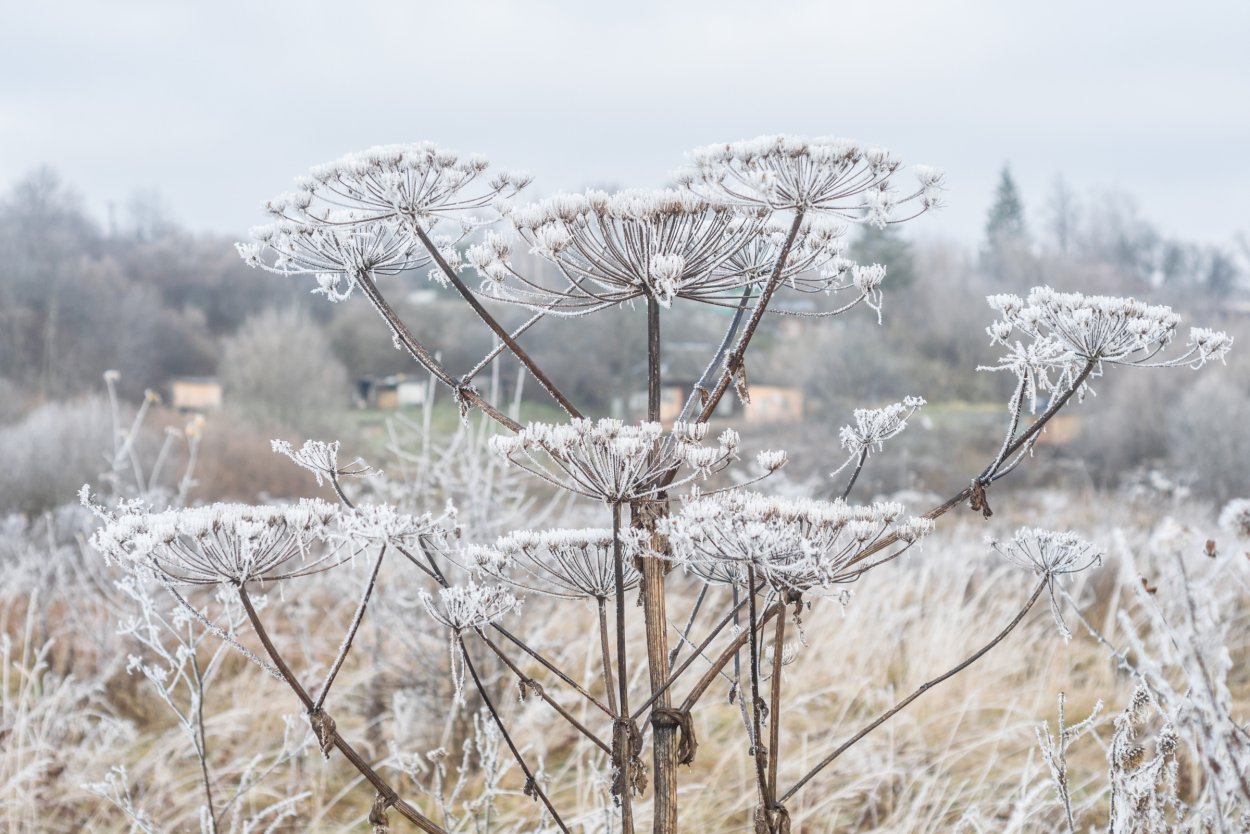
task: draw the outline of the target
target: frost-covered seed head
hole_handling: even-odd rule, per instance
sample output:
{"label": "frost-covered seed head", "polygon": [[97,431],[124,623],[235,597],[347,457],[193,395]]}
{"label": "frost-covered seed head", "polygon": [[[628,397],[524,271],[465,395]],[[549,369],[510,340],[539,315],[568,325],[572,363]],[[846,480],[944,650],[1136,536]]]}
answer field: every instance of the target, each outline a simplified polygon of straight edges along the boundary
{"label": "frost-covered seed head", "polygon": [[904,508],[893,501],[860,506],[801,498],[777,498],[737,489],[720,494],[688,500],[680,512],[661,520],[658,530],[669,538],[675,562],[707,581],[745,585],[749,568],[774,588],[816,593],[856,578],[871,566],[854,565],[857,555],[893,531],[908,546],[932,529],[932,523],[921,519],[900,520]]}
{"label": "frost-covered seed head", "polygon": [[882,225],[891,221],[895,204],[918,201],[922,204],[917,214],[938,204],[943,177],[939,170],[923,166],[917,172],[920,182],[919,189],[897,200],[890,181],[902,163],[884,149],[862,148],[851,140],[823,137],[809,138],[776,134],[734,143],[709,145],[690,152],[691,169],[681,172],[679,179],[685,187],[700,194],[752,206],[765,206],[774,210],[823,212],[851,220]]}
{"label": "frost-covered seed head", "polygon": [[1250,499],[1233,499],[1228,502],[1221,511],[1219,518],[1219,525],[1241,539],[1250,540]]}
{"label": "frost-covered seed head", "polygon": [[92,545],[106,557],[150,571],[162,580],[176,584],[200,585],[239,584],[255,581],[274,581],[329,569],[343,560],[339,550],[331,545],[340,515],[339,508],[319,500],[304,500],[292,506],[255,506],[223,503],[151,513],[132,505],[112,518],[90,538]]}
{"label": "frost-covered seed head", "polygon": [[605,418],[597,421],[576,419],[564,424],[531,423],[513,436],[497,435],[490,440],[492,449],[515,464],[555,485],[581,495],[616,504],[651,496],[660,490],[659,479],[668,471],[684,465],[690,470],[689,475],[674,481],[668,488],[719,472],[737,458],[738,438],[736,433],[726,429],[716,447],[700,445],[707,429],[680,423],[673,428],[674,443],[665,444],[663,427],[658,423],[623,424],[620,420]]}
{"label": "frost-covered seed head", "polygon": [[[524,590],[567,599],[584,598],[606,599],[615,593],[615,557],[612,531],[608,529],[558,529],[542,531],[519,531],[500,538],[492,547],[470,546],[463,551],[468,565],[482,573]],[[635,559],[641,552],[642,532],[630,529],[621,532],[622,567],[626,591],[637,586],[640,576],[634,566]]]}

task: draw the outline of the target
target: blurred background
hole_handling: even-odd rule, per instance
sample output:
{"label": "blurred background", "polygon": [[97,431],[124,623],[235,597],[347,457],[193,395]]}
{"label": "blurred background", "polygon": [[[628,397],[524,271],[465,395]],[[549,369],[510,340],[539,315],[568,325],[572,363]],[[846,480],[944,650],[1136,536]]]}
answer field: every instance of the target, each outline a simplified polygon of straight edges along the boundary
{"label": "blurred background", "polygon": [[[726,416],[791,448],[798,473],[815,476],[839,462],[831,439],[853,410],[919,394],[932,404],[890,464],[868,473],[870,489],[943,490],[963,477],[962,455],[981,455],[1010,390],[1010,380],[974,371],[994,356],[981,329],[992,319],[983,295],[1043,285],[1171,303],[1190,322],[1246,335],[1250,322],[1250,249],[1243,195],[1250,191],[1248,6],[1232,3],[1053,3],[1026,9],[990,3],[778,3],[762,18],[755,4],[381,4],[181,4],[126,2],[11,5],[0,40],[0,442],[0,509],[36,514],[63,501],[100,467],[104,370],[118,370],[123,399],[159,394],[152,444],[166,427],[203,415],[205,456],[192,499],[292,495],[302,484],[281,461],[256,456],[270,437],[340,437],[348,448],[378,451],[389,412],[420,407],[427,387],[363,301],[329,305],[304,282],[246,269],[231,247],[261,215],[258,206],[314,164],[378,143],[427,140],[535,174],[531,198],[566,189],[665,185],[691,146],[773,132],[844,135],[947,170],[946,209],[888,231],[852,230],[852,255],[889,266],[883,323],[863,309],[831,322],[774,318],[759,341],[751,378],[761,392],[748,412]],[[1095,385],[1098,394],[1049,431],[1042,452],[1063,464],[1036,470],[1071,485],[1192,492],[1219,501],[1250,491],[1250,364],[1236,348],[1228,366],[1203,375],[1135,373]],[[525,344],[589,413],[637,417],[644,347],[641,317],[624,310],[612,322],[550,321],[525,336]],[[459,303],[421,273],[385,285],[413,328],[455,369],[468,369],[492,344]],[[725,319],[695,304],[665,318],[669,379],[689,383],[713,349]],[[531,417],[551,414],[541,391],[523,391]]]}

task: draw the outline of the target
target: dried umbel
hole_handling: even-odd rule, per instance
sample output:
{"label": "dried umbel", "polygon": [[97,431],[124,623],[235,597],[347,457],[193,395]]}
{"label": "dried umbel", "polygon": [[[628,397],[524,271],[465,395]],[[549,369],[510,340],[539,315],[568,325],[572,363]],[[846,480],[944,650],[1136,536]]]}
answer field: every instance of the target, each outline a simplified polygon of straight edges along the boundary
{"label": "dried umbel", "polygon": [[874,450],[881,451],[886,441],[896,436],[906,429],[908,419],[920,408],[925,405],[925,399],[918,397],[907,397],[902,401],[877,409],[856,409],[853,414],[854,425],[844,425],[839,431],[840,443],[850,456],[846,462],[831,474],[835,475],[856,459],[870,455]]}
{"label": "dried umbel", "polygon": [[340,476],[359,476],[371,471],[359,457],[342,468],[338,463],[339,441],[328,442],[313,440],[308,440],[296,451],[288,441],[278,440],[271,440],[271,448],[273,452],[286,456],[299,466],[313,473],[319,487],[328,479],[334,484]]}
{"label": "dried umbel", "polygon": [[449,505],[440,517],[427,513],[415,515],[401,512],[392,504],[369,504],[356,506],[340,513],[336,527],[330,534],[332,538],[358,547],[384,544],[412,548],[424,543],[431,538],[441,538],[449,534],[443,524],[454,520],[455,510]]}
{"label": "dried umbel", "polygon": [[[555,264],[568,284],[554,289],[521,275],[507,264],[508,247],[499,238],[488,238],[487,243],[470,251],[469,258],[486,280],[487,291],[499,298],[545,308],[555,303],[563,310],[586,311],[645,297],[668,307],[675,297],[725,303],[759,280],[749,263],[735,262],[732,258],[766,229],[767,211],[741,209],[686,192],[667,190],[629,190],[610,194],[600,191],[558,195],[512,212],[508,217],[531,251]],[[825,238],[813,231],[810,246],[819,248]],[[836,248],[837,243],[825,242],[826,248]]]}
{"label": "dried umbel", "polygon": [[[617,505],[654,495],[663,488],[673,488],[721,471],[737,458],[739,439],[737,433],[728,429],[721,433],[715,447],[703,445],[708,429],[707,423],[676,423],[669,438],[674,442],[666,443],[663,428],[659,423],[626,424],[619,420],[605,418],[597,421],[577,419],[565,424],[531,423],[513,436],[498,435],[491,438],[491,448],[516,465],[554,485],[580,495]],[[664,474],[682,467],[689,469],[689,473],[662,487],[661,480]]]}
{"label": "dried umbel", "polygon": [[[749,206],[765,206],[774,210],[828,213],[849,220],[883,226],[891,222],[901,222],[939,204],[943,177],[941,171],[925,166],[916,167],[919,188],[899,198],[892,187],[891,179],[902,163],[883,149],[865,148],[850,140],[824,137],[809,138],[776,134],[735,143],[709,145],[690,152],[691,168],[679,174],[682,184],[696,193]],[[909,217],[893,218],[895,206],[916,202],[916,209]]]}
{"label": "dried umbel", "polygon": [[425,590],[418,591],[420,600],[431,617],[449,629],[449,651],[456,706],[464,705],[464,672],[467,661],[462,636],[464,632],[484,628],[519,608],[522,603],[502,585],[483,585],[470,582],[438,589],[436,598]]}
{"label": "dried umbel", "polygon": [[496,621],[519,607],[521,602],[501,585],[483,585],[470,582],[462,585],[454,585],[438,589],[437,598],[425,591],[419,592],[421,601],[432,618],[456,633],[484,627]]}
{"label": "dried umbel", "polygon": [[[463,550],[467,563],[481,573],[521,589],[561,598],[606,600],[616,592],[615,572],[616,558],[612,529],[556,529],[541,531],[521,531],[502,537],[491,547],[471,546]],[[619,541],[623,574],[622,590],[630,590],[637,586],[640,577],[634,565],[635,558],[642,552],[640,530],[620,530]]]}
{"label": "dried umbel", "polygon": [[1062,532],[1043,529],[1022,527],[1010,539],[1002,541],[986,536],[986,543],[1010,562],[1032,571],[1047,580],[1053,617],[1061,635],[1067,640],[1071,638],[1071,634],[1061,616],[1061,611],[1055,590],[1055,582],[1060,577],[1081,572],[1101,563],[1103,553],[1074,532]]}
{"label": "dried umbel", "polygon": [[240,586],[250,582],[271,582],[326,570],[350,557],[330,542],[339,513],[338,507],[318,500],[304,500],[292,506],[254,506],[224,503],[152,513],[129,507],[111,518],[91,539],[92,545],[107,557],[149,570],[162,580],[173,584],[210,585],[228,583]]}
{"label": "dried umbel", "polygon": [[1219,515],[1219,525],[1239,538],[1245,540],[1250,540],[1250,499],[1233,499],[1226,504]]}
{"label": "dried umbel", "polygon": [[[891,501],[860,505],[800,498],[778,498],[735,489],[715,496],[698,497],[686,503],[680,512],[660,522],[659,529],[669,538],[674,561],[707,581],[745,585],[750,570],[775,589],[807,593],[825,591],[838,584],[853,581],[873,567],[894,558],[934,528],[931,520],[904,517],[904,507]],[[869,561],[856,558],[888,534],[897,534],[900,546]]]}
{"label": "dried umbel", "polygon": [[[248,264],[281,274],[313,274],[318,278],[319,292],[336,301],[348,297],[361,276],[389,275],[431,263],[435,251],[457,267],[461,261],[455,244],[482,222],[465,213],[488,207],[499,207],[531,181],[527,175],[503,172],[487,178],[488,161],[478,156],[464,157],[427,143],[375,147],[313,168],[309,175],[297,179],[297,191],[264,203],[272,223],[251,229],[252,242],[236,246]],[[442,220],[451,220],[451,234],[435,232]],[[432,270],[431,278],[445,282],[445,274]]]}
{"label": "dried umbel", "polygon": [[[1183,354],[1162,360],[1158,355],[1173,342],[1181,318],[1166,306],[1146,304],[1134,299],[1058,292],[1049,287],[1035,287],[1025,299],[1009,294],[988,296],[988,304],[1002,316],[986,329],[992,343],[1006,346],[1011,353],[986,370],[1009,370],[1029,379],[1029,390],[1035,405],[1037,389],[1059,391],[1073,384],[1086,366],[1092,364],[1098,374],[1104,364],[1156,367],[1187,366],[1197,369],[1212,360],[1224,360],[1234,340],[1223,332],[1193,327]],[[1011,340],[1018,331],[1026,340]]]}

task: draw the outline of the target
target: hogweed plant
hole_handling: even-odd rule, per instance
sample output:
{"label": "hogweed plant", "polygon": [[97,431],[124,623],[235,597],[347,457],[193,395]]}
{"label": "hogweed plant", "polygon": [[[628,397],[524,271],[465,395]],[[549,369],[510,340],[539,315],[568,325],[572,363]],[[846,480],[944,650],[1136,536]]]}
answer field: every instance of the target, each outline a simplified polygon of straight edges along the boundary
{"label": "hogweed plant", "polygon": [[[526,831],[636,831],[648,825],[658,834],[679,832],[682,768],[701,756],[696,716],[725,692],[743,717],[740,750],[751,777],[739,813],[762,834],[790,831],[789,801],[841,755],[904,708],[1002,643],[1046,593],[1060,622],[1061,580],[1097,561],[1098,554],[1073,533],[1028,529],[993,547],[1037,576],[1014,616],[961,660],[828,749],[816,765],[790,785],[782,781],[788,703],[787,668],[803,661],[805,614],[812,606],[847,604],[851,584],[922,543],[941,517],[964,503],[988,518],[990,488],[1025,462],[1050,420],[1115,365],[1200,367],[1225,355],[1232,341],[1221,333],[1193,328],[1186,346],[1174,351],[1180,318],[1163,306],[1037,288],[1026,297],[993,296],[989,337],[1005,354],[984,369],[1015,377],[1002,439],[990,461],[947,501],[918,513],[893,502],[857,503],[852,496],[861,471],[925,402],[917,396],[884,408],[863,409],[828,442],[837,500],[774,497],[761,490],[788,459],[780,450],[760,450],[750,477],[733,428],[709,426],[728,390],[749,401],[748,356],[763,320],[784,293],[807,293],[832,299],[815,317],[843,316],[863,305],[879,318],[890,283],[884,265],[852,263],[845,255],[849,227],[906,222],[941,205],[942,172],[919,166],[910,186],[893,154],[841,139],[772,136],[696,149],[672,189],[557,195],[526,206],[514,205],[529,177],[488,173],[488,163],[425,144],[378,147],[314,168],[291,193],[264,204],[270,221],[237,248],[249,264],[283,276],[310,275],[314,292],[340,303],[359,293],[377,311],[399,348],[453,396],[465,421],[474,408],[498,428],[478,466],[508,466],[551,493],[570,495],[597,524],[591,528],[475,530],[447,510],[362,502],[343,479],[371,475],[365,462],[340,463],[337,442],[273,447],[332,486],[339,506],[313,500],[279,508],[226,505],[159,511],[133,501],[110,513],[93,541],[109,558],[164,585],[192,618],[291,689],[326,758],[345,760],[373,790],[372,830],[385,832],[395,816],[430,834],[462,830],[431,796],[413,794],[413,768],[369,761],[335,724],[336,675],[355,647],[374,598],[401,597],[405,632],[443,632],[450,651],[452,713],[478,703],[489,736],[512,764],[490,757],[486,782],[502,793],[504,781],[536,803]],[[525,332],[546,320],[588,315],[623,304],[646,308],[647,416],[639,424],[585,416],[521,346]],[[456,371],[399,316],[386,295],[390,277],[419,267],[461,297],[494,335],[497,347],[471,369]],[[360,584],[353,616],[319,681],[278,646],[284,602],[310,574],[334,571]],[[524,741],[525,729],[484,673],[487,664],[513,677],[522,696],[550,711],[603,766],[607,804],[589,811]],[[730,308],[727,328],[672,425],[661,424],[662,318],[680,317],[694,302]],[[562,422],[521,424],[492,384],[485,393],[475,381],[509,354],[566,415]],[[593,607],[598,619],[587,634],[564,634],[597,656],[589,667],[571,668],[548,646],[526,641],[531,620],[555,618],[575,599]],[[190,596],[205,584],[238,605],[256,638],[211,620]],[[451,467],[427,449],[400,459],[406,469]],[[529,317],[510,330],[495,317],[496,304],[520,305]],[[378,579],[385,558],[411,574],[395,591]],[[512,255],[524,249],[554,267],[533,275]],[[715,476],[738,472],[732,489]],[[1063,751],[1047,760],[1060,771]]]}

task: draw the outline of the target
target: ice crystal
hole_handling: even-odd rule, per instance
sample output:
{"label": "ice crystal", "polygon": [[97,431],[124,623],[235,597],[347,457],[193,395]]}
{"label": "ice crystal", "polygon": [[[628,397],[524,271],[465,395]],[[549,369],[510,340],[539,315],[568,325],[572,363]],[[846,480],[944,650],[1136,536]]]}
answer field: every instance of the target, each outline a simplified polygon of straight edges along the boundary
{"label": "ice crystal", "polygon": [[[522,589],[562,598],[587,598],[606,599],[615,593],[616,561],[612,529],[556,529],[543,531],[519,531],[501,538],[491,547],[471,546],[464,550],[470,564],[480,572]],[[634,530],[624,530],[620,537],[624,589],[637,587],[640,577],[633,563],[641,550],[641,534]]]}
{"label": "ice crystal", "polygon": [[[492,449],[520,467],[563,489],[612,504],[619,504],[651,496],[663,488],[673,488],[698,478],[705,478],[724,469],[736,459],[739,443],[738,434],[729,428],[720,434],[716,447],[702,445],[709,429],[706,423],[675,423],[667,444],[661,423],[626,424],[619,420],[605,418],[597,421],[578,419],[562,424],[531,423],[513,436],[497,435],[490,439]],[[692,471],[662,488],[661,476],[683,465]]]}

